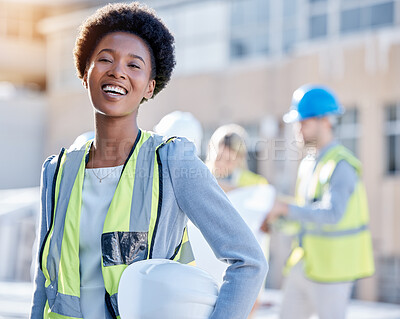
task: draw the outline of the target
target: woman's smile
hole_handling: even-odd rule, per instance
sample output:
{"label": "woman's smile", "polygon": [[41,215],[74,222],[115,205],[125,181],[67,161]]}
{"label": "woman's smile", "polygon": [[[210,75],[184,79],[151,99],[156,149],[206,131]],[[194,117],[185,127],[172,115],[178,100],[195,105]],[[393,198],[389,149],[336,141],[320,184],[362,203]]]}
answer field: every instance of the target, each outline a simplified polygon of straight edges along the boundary
{"label": "woman's smile", "polygon": [[112,83],[111,81],[107,84],[102,85],[102,92],[105,98],[109,100],[110,101],[117,101],[123,98],[125,98],[128,93],[128,90],[123,87],[122,85],[116,83]]}

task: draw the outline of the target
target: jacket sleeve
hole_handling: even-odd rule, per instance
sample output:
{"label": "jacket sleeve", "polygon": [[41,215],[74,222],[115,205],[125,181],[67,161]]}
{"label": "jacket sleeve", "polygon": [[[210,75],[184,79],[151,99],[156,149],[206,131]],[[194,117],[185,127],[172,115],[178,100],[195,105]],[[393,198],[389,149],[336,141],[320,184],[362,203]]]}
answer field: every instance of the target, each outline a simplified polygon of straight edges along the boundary
{"label": "jacket sleeve", "polygon": [[49,209],[51,201],[50,195],[51,193],[51,185],[52,175],[49,171],[53,170],[54,175],[54,165],[50,164],[55,157],[54,155],[46,159],[42,167],[40,191],[41,197],[40,208],[39,225],[37,235],[39,237],[37,241],[38,245],[35,269],[34,289],[32,305],[30,317],[32,319],[39,319],[43,318],[43,312],[46,300],[45,287],[45,279],[40,267],[39,259],[40,251],[44,238],[47,232],[48,226],[50,223],[50,214]]}
{"label": "jacket sleeve", "polygon": [[168,153],[167,158],[169,172],[171,176],[172,184],[177,202],[180,208],[199,229],[211,247],[217,258],[229,264],[226,271],[214,311],[210,318],[215,319],[219,318],[242,319],[247,318],[257,297],[268,269],[267,263],[260,247],[253,234],[233,206],[208,169],[196,155],[194,144],[181,137],[168,145]]}

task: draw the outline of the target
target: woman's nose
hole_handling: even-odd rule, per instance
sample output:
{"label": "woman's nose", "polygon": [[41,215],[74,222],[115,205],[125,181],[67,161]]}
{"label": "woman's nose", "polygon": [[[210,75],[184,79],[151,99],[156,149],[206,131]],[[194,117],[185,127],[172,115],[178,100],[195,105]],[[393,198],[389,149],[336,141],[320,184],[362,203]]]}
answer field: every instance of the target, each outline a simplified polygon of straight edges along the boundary
{"label": "woman's nose", "polygon": [[108,72],[108,75],[117,78],[126,78],[126,73],[125,75],[124,69],[121,62],[115,61],[112,65],[112,66]]}

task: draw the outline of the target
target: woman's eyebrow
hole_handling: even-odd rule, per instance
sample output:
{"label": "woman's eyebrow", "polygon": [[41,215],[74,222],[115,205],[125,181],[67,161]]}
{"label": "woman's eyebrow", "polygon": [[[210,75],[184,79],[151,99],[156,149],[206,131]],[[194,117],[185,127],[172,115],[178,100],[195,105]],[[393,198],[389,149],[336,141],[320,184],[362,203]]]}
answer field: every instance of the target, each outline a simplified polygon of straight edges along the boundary
{"label": "woman's eyebrow", "polygon": [[146,65],[145,61],[144,60],[141,56],[131,53],[128,55],[133,58],[139,59],[140,60]]}
{"label": "woman's eyebrow", "polygon": [[[127,55],[131,56],[129,57],[135,58],[140,60],[146,65],[145,61],[144,60],[141,56],[131,53]],[[99,52],[97,55],[101,54],[103,52],[115,53],[116,51],[113,49],[105,48],[100,51]]]}
{"label": "woman's eyebrow", "polygon": [[97,55],[101,54],[103,52],[115,53],[115,50],[106,48],[104,49],[103,49],[100,51],[99,51]]}

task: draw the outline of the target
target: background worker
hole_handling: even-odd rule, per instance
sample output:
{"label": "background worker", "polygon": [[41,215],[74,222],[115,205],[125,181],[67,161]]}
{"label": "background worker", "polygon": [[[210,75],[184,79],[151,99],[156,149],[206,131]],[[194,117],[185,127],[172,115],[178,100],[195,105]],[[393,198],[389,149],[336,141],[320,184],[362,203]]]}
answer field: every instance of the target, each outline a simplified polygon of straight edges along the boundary
{"label": "background worker", "polygon": [[354,280],[372,275],[374,271],[371,237],[368,228],[368,209],[366,193],[361,180],[361,165],[358,159],[347,149],[334,139],[333,128],[337,116],[343,114],[343,110],[333,92],[326,87],[314,85],[305,85],[294,91],[291,109],[283,118],[286,123],[297,122],[300,134],[306,147],[315,147],[317,155],[309,155],[304,158],[299,167],[296,188],[296,206],[277,201],[263,222],[261,229],[267,231],[271,223],[281,216],[298,222],[299,230],[296,243],[287,263],[288,276],[286,280],[280,317],[284,319],[295,318],[309,318],[316,312],[320,319],[344,319]]}
{"label": "background worker", "polygon": [[207,159],[207,164],[213,174],[217,179],[221,187],[226,191],[232,190],[236,188],[261,184],[268,184],[267,180],[262,176],[252,172],[248,169],[247,160],[247,149],[245,141],[247,135],[244,128],[236,124],[229,124],[220,127],[214,132],[210,140],[209,145]]}

